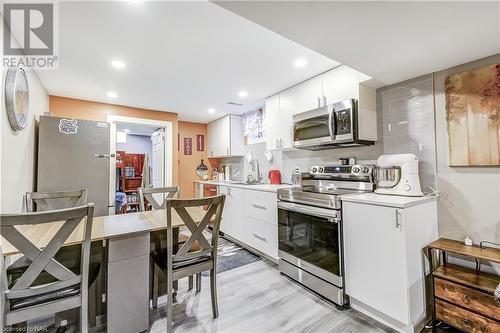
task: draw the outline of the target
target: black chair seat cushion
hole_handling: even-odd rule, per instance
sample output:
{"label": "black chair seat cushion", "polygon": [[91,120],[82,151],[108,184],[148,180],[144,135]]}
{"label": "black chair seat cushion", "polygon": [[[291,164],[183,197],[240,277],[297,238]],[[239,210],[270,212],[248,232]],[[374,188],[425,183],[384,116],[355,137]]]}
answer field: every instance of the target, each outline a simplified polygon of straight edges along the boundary
{"label": "black chair seat cushion", "polygon": [[[191,259],[181,261],[173,262],[173,270],[178,269],[199,264],[211,260],[211,255],[204,255],[202,256]],[[166,271],[167,269],[166,264],[167,266],[167,258],[165,249],[161,249],[159,250],[155,250],[151,252],[151,256],[153,260],[162,270]]]}
{"label": "black chair seat cushion", "polygon": [[10,310],[16,310],[36,305],[64,298],[71,296],[78,295],[80,290],[80,285],[76,285],[67,288],[48,293],[42,294],[35,296],[25,298],[11,299],[10,304]]}
{"label": "black chair seat cushion", "polygon": [[[22,298],[12,299],[10,301],[10,309],[15,310],[55,300],[79,294],[81,285],[77,284],[76,285],[55,291],[34,296]],[[24,258],[11,265],[7,270],[7,275],[10,279],[9,288],[12,288],[17,281],[29,266],[31,262],[28,258]],[[37,286],[58,281],[58,280],[45,271],[40,274],[32,285],[33,286]],[[93,283],[96,279],[100,270],[101,265],[98,263],[91,263],[89,266],[89,285]],[[74,274],[79,274],[79,267],[76,273]]]}

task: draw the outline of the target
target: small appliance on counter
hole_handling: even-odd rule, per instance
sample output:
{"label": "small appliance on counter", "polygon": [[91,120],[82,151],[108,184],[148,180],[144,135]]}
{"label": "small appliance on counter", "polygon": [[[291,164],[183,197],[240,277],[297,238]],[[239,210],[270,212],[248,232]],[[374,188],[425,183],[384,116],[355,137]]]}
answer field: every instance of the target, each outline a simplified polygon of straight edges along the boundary
{"label": "small appliance on counter", "polygon": [[296,189],[301,187],[302,174],[299,168],[294,168],[291,176],[292,187]]}
{"label": "small appliance on counter", "polygon": [[224,168],[224,175],[225,175],[224,179],[225,181],[229,181],[233,180],[231,178],[231,167],[228,165],[227,164]]}
{"label": "small appliance on counter", "polygon": [[269,170],[268,177],[269,180],[271,184],[281,184],[281,174],[279,170]]}
{"label": "small appliance on counter", "polygon": [[424,195],[421,190],[418,169],[419,158],[413,154],[393,154],[391,155],[382,155],[378,158],[376,167],[374,171],[374,181],[376,186],[375,193],[382,194],[391,195],[412,196],[416,197]]}

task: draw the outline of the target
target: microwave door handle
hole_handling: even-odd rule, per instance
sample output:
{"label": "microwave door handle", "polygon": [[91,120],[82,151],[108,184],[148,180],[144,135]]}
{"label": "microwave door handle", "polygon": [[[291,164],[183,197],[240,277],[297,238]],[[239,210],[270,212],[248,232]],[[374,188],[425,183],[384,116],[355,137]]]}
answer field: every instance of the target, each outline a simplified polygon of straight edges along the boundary
{"label": "microwave door handle", "polygon": [[335,115],[335,111],[332,107],[332,109],[329,113],[329,118],[328,122],[329,132],[331,138],[335,143],[336,139],[336,122]]}

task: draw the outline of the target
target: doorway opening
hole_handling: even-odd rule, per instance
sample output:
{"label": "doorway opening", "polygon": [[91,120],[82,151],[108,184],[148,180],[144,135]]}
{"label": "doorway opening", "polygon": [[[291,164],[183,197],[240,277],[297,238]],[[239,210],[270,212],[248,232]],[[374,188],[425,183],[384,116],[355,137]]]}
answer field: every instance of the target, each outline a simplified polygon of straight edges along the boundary
{"label": "doorway opening", "polygon": [[137,189],[141,187],[163,187],[172,185],[172,146],[173,142],[172,123],[170,122],[128,117],[107,115],[110,125],[110,148],[113,157],[110,164],[110,197],[115,203],[115,207],[110,209],[110,214],[121,214],[139,211],[139,198]]}

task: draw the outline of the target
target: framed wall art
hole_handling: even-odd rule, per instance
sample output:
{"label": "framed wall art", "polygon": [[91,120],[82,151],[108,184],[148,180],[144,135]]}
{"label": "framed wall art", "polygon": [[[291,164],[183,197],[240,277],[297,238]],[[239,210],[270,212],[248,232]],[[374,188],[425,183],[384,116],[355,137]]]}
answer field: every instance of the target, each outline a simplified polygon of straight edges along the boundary
{"label": "framed wall art", "polygon": [[500,64],[496,64],[449,76],[445,80],[446,115],[449,143],[449,166],[500,166]]}

